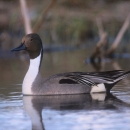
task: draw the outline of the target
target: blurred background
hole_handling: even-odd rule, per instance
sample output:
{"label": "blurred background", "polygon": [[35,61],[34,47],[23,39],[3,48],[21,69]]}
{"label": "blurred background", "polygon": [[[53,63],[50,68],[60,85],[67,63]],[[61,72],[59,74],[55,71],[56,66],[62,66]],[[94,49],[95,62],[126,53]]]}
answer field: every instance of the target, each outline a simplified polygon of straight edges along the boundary
{"label": "blurred background", "polygon": [[[111,44],[112,43],[124,22],[130,12],[130,0],[37,0],[39,1],[31,0],[26,0],[27,8],[28,12],[27,16],[28,16],[30,20],[31,28],[33,28],[38,21],[38,20],[42,15],[51,2],[54,1],[53,5],[47,12],[43,22],[37,32],[41,37],[44,45],[49,44],[60,44],[78,45],[83,43],[88,44],[91,42],[92,46],[98,42],[99,38],[97,24],[95,19],[100,18],[104,27],[104,30],[109,34],[108,38]],[[9,50],[13,47],[17,45],[21,42],[21,38],[25,35],[25,28],[21,11],[20,0],[0,0],[0,50]],[[130,42],[130,28],[128,28],[124,35],[122,40],[123,44]],[[128,47],[124,49],[128,49],[129,45]]]}

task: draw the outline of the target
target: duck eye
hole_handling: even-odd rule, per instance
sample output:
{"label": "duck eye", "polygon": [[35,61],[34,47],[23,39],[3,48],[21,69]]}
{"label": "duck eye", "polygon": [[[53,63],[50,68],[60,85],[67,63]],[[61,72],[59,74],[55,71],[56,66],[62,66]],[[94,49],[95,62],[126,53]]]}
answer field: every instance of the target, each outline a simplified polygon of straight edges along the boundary
{"label": "duck eye", "polygon": [[30,41],[34,40],[32,39],[31,37]]}

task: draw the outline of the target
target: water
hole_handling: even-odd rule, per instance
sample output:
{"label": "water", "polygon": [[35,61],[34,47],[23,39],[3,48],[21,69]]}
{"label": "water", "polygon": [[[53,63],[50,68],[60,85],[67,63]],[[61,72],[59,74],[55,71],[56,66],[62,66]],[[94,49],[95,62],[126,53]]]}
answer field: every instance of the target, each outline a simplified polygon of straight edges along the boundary
{"label": "water", "polygon": [[[0,59],[0,73],[1,71],[0,80],[0,130],[11,130],[15,129],[20,130],[43,130],[41,129],[50,130],[54,129],[57,130],[111,130],[123,130],[121,129],[129,130],[130,128],[130,81],[130,77],[118,83],[113,89],[110,94],[101,93],[99,94],[88,94],[72,95],[50,96],[23,96],[21,92],[21,86],[23,78],[28,68],[28,59],[24,57],[12,59]],[[72,52],[48,53],[45,53],[43,58],[44,58],[42,66],[42,72],[43,78],[53,74],[61,72],[74,71],[96,71],[92,65],[83,63],[86,57],[87,59],[87,54],[86,50],[81,50]],[[128,59],[119,59],[111,62],[103,63],[100,70],[104,70],[121,69],[129,70],[130,60]]]}

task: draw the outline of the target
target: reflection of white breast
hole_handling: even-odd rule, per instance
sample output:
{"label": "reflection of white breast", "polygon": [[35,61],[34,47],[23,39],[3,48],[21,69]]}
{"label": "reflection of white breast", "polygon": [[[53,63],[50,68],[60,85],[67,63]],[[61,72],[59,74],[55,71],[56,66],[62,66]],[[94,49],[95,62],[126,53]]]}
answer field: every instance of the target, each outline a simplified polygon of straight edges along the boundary
{"label": "reflection of white breast", "polygon": [[32,83],[33,83],[39,71],[40,62],[41,58],[41,53],[37,58],[33,59],[30,59],[30,65],[28,70],[24,78],[22,88],[23,94],[30,95],[28,94],[32,94],[31,87],[32,87]]}
{"label": "reflection of white breast", "polygon": [[23,100],[24,108],[28,114],[30,118],[32,123],[32,127],[38,128],[36,129],[39,130],[43,130],[42,117],[41,119],[42,115],[41,117],[41,112],[36,110],[33,106],[34,104],[32,102],[32,97],[30,96],[25,96],[24,98],[23,96]]}
{"label": "reflection of white breast", "polygon": [[101,101],[105,101],[106,93],[91,93],[91,96],[93,100]]}

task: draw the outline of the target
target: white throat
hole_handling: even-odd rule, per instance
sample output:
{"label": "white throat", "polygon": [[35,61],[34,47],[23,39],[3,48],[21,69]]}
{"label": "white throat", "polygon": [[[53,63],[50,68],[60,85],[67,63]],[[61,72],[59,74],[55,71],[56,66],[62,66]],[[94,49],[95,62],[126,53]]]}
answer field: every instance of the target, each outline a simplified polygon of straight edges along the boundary
{"label": "white throat", "polygon": [[31,91],[32,85],[39,71],[40,64],[41,60],[41,52],[40,55],[34,59],[30,59],[30,65],[28,70],[24,78],[22,88],[22,93],[26,95],[31,95],[32,93],[32,89]]}

